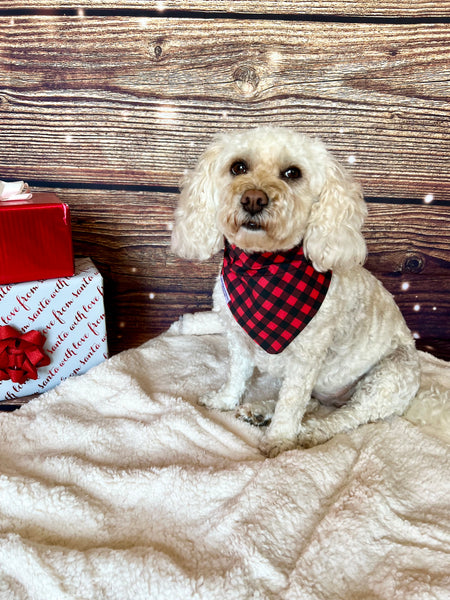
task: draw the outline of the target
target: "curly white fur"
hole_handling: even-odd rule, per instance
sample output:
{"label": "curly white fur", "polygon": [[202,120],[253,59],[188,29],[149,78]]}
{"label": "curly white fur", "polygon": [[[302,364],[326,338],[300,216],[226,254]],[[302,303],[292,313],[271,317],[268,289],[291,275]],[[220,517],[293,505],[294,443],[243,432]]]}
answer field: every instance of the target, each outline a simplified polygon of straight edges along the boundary
{"label": "curly white fur", "polygon": [[[247,252],[282,251],[303,243],[304,252],[318,271],[333,271],[330,289],[317,315],[283,352],[274,355],[266,353],[239,327],[228,309],[219,280],[214,289],[214,308],[212,313],[199,313],[184,320],[180,326],[183,331],[194,333],[223,330],[228,338],[230,353],[230,371],[227,383],[214,395],[200,400],[207,406],[225,410],[238,409],[238,414],[259,423],[272,418],[260,449],[270,457],[297,445],[312,446],[365,423],[403,413],[417,392],[420,378],[419,360],[414,341],[393,298],[363,266],[367,249],[360,230],[367,211],[360,187],[334,159],[320,141],[283,128],[259,128],[217,137],[201,157],[194,171],[186,175],[176,213],[172,241],[172,250],[184,258],[205,260],[223,248],[224,238]],[[273,414],[260,415],[248,406],[238,406],[255,367],[280,378],[282,382]],[[267,205],[250,216],[240,199],[250,190],[263,191],[268,200]],[[306,414],[313,398],[328,403],[345,404],[323,417]],[[230,169],[237,161],[246,167],[236,175]],[[294,166],[298,170],[296,179],[287,178],[286,171]]]}

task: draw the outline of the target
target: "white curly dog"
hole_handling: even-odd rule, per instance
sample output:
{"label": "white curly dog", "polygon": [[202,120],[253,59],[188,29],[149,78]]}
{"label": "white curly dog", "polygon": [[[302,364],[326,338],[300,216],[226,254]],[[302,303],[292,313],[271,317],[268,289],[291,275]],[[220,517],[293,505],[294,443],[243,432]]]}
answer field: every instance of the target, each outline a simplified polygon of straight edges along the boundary
{"label": "white curly dog", "polygon": [[[260,451],[271,457],[297,446],[310,447],[369,422],[404,413],[418,390],[420,381],[419,359],[414,340],[393,298],[376,278],[362,267],[367,249],[360,230],[367,211],[360,187],[329,153],[321,141],[307,137],[289,129],[266,127],[217,136],[201,157],[195,169],[186,175],[176,211],[171,250],[187,259],[205,260],[224,248],[231,273],[222,272],[215,285],[213,296],[214,311],[185,316],[180,323],[180,331],[191,333],[226,332],[230,354],[230,368],[227,380],[220,390],[199,400],[206,406],[223,410],[237,409],[240,415],[257,423],[270,422],[261,441]],[[239,406],[255,367],[280,379],[281,383],[273,413],[261,414],[262,407]],[[303,314],[316,302],[305,296],[304,270],[313,277],[308,289],[314,297],[316,281],[325,286],[308,322],[301,324]],[[281,264],[286,267],[286,257],[294,257],[294,265],[278,276],[282,286],[276,284],[272,295],[265,296],[264,287]],[[321,416],[308,410],[316,402],[339,407]],[[283,317],[289,314],[291,332],[283,346]],[[274,346],[264,348],[262,342],[274,329]],[[245,315],[239,320],[240,302],[244,302]],[[264,285],[253,278],[262,274]]]}

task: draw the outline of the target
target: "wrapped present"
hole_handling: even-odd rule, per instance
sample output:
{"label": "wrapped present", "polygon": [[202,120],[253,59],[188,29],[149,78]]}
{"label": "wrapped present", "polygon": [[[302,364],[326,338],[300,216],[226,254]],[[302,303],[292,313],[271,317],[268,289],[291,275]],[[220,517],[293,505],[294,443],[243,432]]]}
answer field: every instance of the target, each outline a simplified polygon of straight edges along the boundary
{"label": "wrapped present", "polygon": [[75,259],[75,275],[71,277],[35,281],[0,286],[0,402],[47,391],[69,377],[83,373],[104,360],[108,356],[103,295],[103,282],[100,274],[89,258]]}
{"label": "wrapped present", "polygon": [[70,276],[74,275],[74,266],[69,206],[61,201],[55,193],[40,192],[30,194],[24,182],[14,182],[10,183],[0,182],[0,284],[4,284]]}

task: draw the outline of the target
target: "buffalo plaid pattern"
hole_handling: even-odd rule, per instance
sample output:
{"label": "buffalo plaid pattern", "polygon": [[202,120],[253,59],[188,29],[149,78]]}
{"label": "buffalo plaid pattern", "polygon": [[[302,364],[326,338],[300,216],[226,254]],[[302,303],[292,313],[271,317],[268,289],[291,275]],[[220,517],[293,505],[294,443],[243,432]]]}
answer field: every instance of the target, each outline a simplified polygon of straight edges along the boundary
{"label": "buffalo plaid pattern", "polygon": [[324,273],[317,272],[304,256],[302,245],[288,251],[276,253],[267,252],[247,254],[236,246],[226,243],[221,278],[224,294],[233,317],[252,339],[266,351],[271,354],[277,354],[284,350],[312,319],[319,309],[327,293],[332,277],[331,271]]}

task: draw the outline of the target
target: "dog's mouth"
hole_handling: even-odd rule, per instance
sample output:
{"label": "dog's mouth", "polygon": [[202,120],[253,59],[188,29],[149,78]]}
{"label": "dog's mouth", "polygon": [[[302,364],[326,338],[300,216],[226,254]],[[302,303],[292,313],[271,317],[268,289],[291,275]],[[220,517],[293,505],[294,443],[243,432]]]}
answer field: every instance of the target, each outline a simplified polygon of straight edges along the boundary
{"label": "dog's mouth", "polygon": [[257,231],[263,229],[262,224],[254,220],[250,220],[245,222],[242,224],[242,227],[250,231]]}

